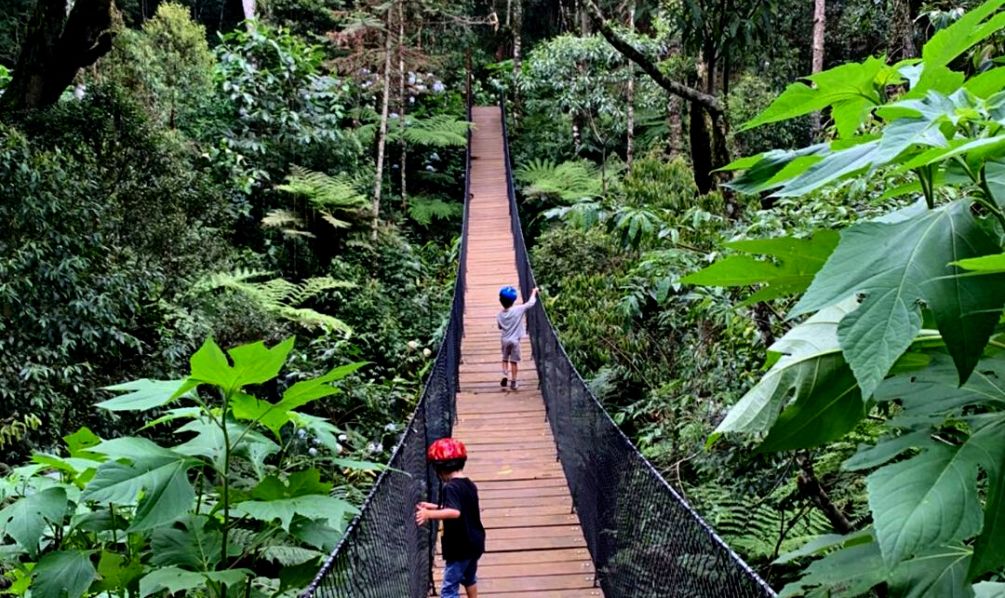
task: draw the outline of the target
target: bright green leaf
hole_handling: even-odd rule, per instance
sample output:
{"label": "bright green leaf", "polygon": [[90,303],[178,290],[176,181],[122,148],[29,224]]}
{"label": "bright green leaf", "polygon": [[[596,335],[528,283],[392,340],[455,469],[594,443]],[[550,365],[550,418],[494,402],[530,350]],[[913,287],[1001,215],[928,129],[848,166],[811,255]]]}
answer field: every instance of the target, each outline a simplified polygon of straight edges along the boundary
{"label": "bright green leaf", "polygon": [[48,524],[61,525],[66,512],[68,500],[65,488],[56,486],[22,497],[12,504],[0,511],[0,530],[11,538],[31,555],[36,555],[42,537]]}
{"label": "bright green leaf", "polygon": [[950,276],[953,272],[950,262],[992,252],[997,246],[970,213],[967,201],[958,202],[897,223],[868,222],[854,225],[842,231],[840,243],[791,314],[808,313],[855,295],[862,296],[861,305],[841,320],[838,333],[844,356],[855,373],[865,398],[870,396],[900,356],[910,345],[921,326],[921,303],[926,304],[934,312],[944,339],[964,380],[970,375],[997,321],[997,312],[1005,298],[994,290],[994,286],[963,277]]}

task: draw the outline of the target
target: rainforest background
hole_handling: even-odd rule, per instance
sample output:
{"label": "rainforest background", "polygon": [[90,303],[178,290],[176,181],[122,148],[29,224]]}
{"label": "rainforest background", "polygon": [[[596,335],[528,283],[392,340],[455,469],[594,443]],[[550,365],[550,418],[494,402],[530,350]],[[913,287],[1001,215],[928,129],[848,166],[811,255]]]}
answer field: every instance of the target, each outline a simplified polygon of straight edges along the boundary
{"label": "rainforest background", "polygon": [[[931,209],[972,195],[982,232],[974,258],[1001,253],[1000,169],[1001,2],[886,0],[385,0],[75,0],[5,0],[0,26],[0,468],[3,591],[19,595],[220,593],[239,585],[265,595],[294,594],[306,584],[367,492],[413,408],[446,323],[458,251],[463,194],[467,64],[476,104],[508,103],[513,158],[525,233],[547,308],[573,361],[625,433],[738,553],[775,587],[797,593],[925,595],[952,573],[991,585],[1001,579],[1003,546],[978,525],[952,527],[948,520],[997,510],[997,466],[972,466],[973,498],[958,509],[917,515],[941,531],[914,547],[952,546],[959,556],[924,580],[871,553],[827,564],[831,578],[814,574],[813,557],[874,545],[878,466],[929,451],[904,441],[871,460],[847,463],[860,450],[917,432],[889,423],[910,408],[879,384],[906,372],[917,382],[941,367],[936,403],[977,369],[997,405],[925,412],[928,435],[957,453],[981,428],[967,417],[994,415],[1000,406],[1001,263],[973,265],[988,300],[959,310],[992,314],[961,363],[952,340],[917,346],[914,333],[942,327],[921,295],[917,322],[881,372],[863,373],[861,356],[842,346],[860,406],[839,405],[841,426],[817,437],[771,442],[774,420],[797,424],[806,412],[781,411],[814,394],[796,381],[752,408],[749,399],[791,345],[775,345],[816,309],[789,314],[812,281],[852,275],[833,231],[905,211],[922,197]],[[912,97],[922,68],[949,74],[928,89],[956,103],[918,109],[931,125],[954,151],[921,163],[906,145],[885,162],[824,163],[827,156],[890,135],[895,103]],[[262,425],[230,463],[228,416]],[[94,485],[96,463],[138,453],[142,459],[103,484]],[[213,407],[181,382],[198,369],[223,406]],[[282,415],[265,417],[239,388],[245,383],[259,399],[283,401]],[[789,84],[812,73],[817,98],[800,101]],[[236,379],[221,351],[241,346],[230,358],[257,373]],[[118,513],[113,505],[131,491],[137,509]],[[188,495],[217,506],[209,513],[185,506]],[[960,596],[1000,589],[963,582]],[[991,555],[970,566],[973,542]],[[159,452],[181,440],[183,459]],[[946,166],[959,157],[971,180]],[[762,426],[735,424],[746,412]],[[782,236],[796,245],[758,244]],[[887,347],[890,337],[862,341]]]}

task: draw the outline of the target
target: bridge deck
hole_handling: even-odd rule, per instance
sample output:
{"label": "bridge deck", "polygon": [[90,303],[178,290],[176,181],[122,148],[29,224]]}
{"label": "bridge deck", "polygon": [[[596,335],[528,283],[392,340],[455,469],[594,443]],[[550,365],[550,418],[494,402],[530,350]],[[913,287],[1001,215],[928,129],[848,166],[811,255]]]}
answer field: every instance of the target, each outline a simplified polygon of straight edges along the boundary
{"label": "bridge deck", "polygon": [[[554,598],[600,596],[602,591],[594,587],[594,571],[576,515],[572,513],[570,494],[556,452],[537,381],[530,344],[524,339],[519,378],[522,387],[516,392],[502,390],[499,337],[494,318],[499,309],[498,288],[507,284],[517,285],[518,278],[508,204],[500,110],[494,106],[473,108],[471,194],[468,229],[466,308],[459,393],[457,399],[458,421],[453,434],[468,445],[469,457],[466,473],[479,487],[483,523],[487,530],[487,551],[479,564],[479,596]],[[437,584],[442,570],[442,561],[437,561]]]}

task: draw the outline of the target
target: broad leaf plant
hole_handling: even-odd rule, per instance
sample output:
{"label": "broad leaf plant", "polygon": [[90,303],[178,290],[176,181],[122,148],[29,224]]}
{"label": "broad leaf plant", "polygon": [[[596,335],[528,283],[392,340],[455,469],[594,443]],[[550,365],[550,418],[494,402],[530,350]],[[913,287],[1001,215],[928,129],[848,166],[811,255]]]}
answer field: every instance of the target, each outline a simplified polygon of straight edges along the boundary
{"label": "broad leaf plant", "polygon": [[[224,352],[210,339],[190,358],[191,375],[179,380],[139,380],[109,387],[117,395],[96,405],[110,412],[135,412],[148,419],[144,428],[170,440],[161,443],[137,435],[103,440],[85,427],[65,438],[65,451],[34,454],[31,463],[16,469],[0,481],[0,498],[5,506],[0,512],[0,559],[11,583],[5,593],[42,598],[78,598],[83,595],[144,597],[182,592],[221,596],[293,596],[313,577],[324,555],[333,548],[354,508],[326,480],[332,471],[377,467],[340,458],[339,430],[326,420],[297,410],[305,405],[341,392],[335,384],[362,366],[361,362],[338,367],[321,376],[289,385],[276,403],[256,396],[253,391],[276,380],[294,345],[291,338],[270,348],[259,341]],[[305,437],[317,446],[303,448]]]}
{"label": "broad leaf plant", "polygon": [[769,349],[766,374],[729,412],[713,435],[742,434],[758,439],[760,451],[810,449],[840,439],[868,415],[883,420],[884,431],[875,444],[864,446],[842,466],[865,473],[871,521],[860,522],[861,531],[847,536],[824,536],[784,560],[821,554],[782,595],[855,596],[880,588],[883,596],[1005,596],[1001,575],[1005,562],[1005,305],[1005,68],[993,56],[1005,25],[1004,0],[993,0],[968,11],[957,22],[933,35],[919,58],[888,64],[882,57],[839,66],[792,84],[745,129],[826,110],[835,125],[831,140],[797,150],[775,150],[736,161],[726,169],[739,172],[730,185],[739,192],[797,197],[863,177],[883,177],[904,182],[889,189],[882,199],[917,197],[882,217],[800,239],[788,238],[742,241],[730,245],[738,252],[684,280],[698,285],[761,287],[747,302],[799,296],[787,318],[798,323]]}

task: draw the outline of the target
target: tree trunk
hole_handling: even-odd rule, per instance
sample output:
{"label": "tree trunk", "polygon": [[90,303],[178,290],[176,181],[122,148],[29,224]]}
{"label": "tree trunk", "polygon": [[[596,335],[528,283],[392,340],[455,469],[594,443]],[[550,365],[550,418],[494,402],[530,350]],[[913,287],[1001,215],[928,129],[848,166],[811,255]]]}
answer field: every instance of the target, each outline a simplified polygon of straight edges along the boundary
{"label": "tree trunk", "polygon": [[667,152],[670,157],[676,157],[684,153],[683,132],[683,121],[682,117],[683,103],[680,97],[673,95],[669,95],[667,102],[667,124],[669,132]]}
{"label": "tree trunk", "polygon": [[242,4],[243,14],[245,20],[250,20],[256,18],[256,0],[242,0]]}
{"label": "tree trunk", "polygon": [[407,210],[408,203],[407,188],[407,145],[404,135],[404,131],[406,126],[405,119],[407,104],[405,97],[405,76],[404,45],[405,37],[404,0],[398,0],[398,13],[399,25],[398,44],[399,100],[400,107],[399,116],[401,139],[400,172],[400,189],[402,210]]}
{"label": "tree trunk", "polygon": [[[812,43],[812,61],[811,72],[815,74],[822,71],[824,62],[826,6],[826,0],[814,0],[814,9]],[[819,138],[821,134],[821,116],[820,112],[814,112],[811,116],[811,121],[812,135],[815,140]]]}
{"label": "tree trunk", "polygon": [[[522,65],[522,48],[523,0],[515,0],[513,7],[512,23],[513,49],[513,69],[514,81],[520,76]],[[514,86],[514,96],[517,94]]]}
{"label": "tree trunk", "polygon": [[0,99],[0,112],[12,112],[42,108],[56,103],[63,92],[71,83],[79,70],[92,64],[111,49],[113,36],[112,27],[113,0],[77,0],[67,17],[67,0],[38,0],[10,84]]}
{"label": "tree trunk", "polygon": [[892,0],[891,13],[891,32],[888,53],[892,59],[897,60],[912,58],[917,56],[917,51],[914,41],[914,26],[910,0]]}
{"label": "tree trunk", "polygon": [[[635,93],[634,64],[630,62],[627,66],[629,75],[627,84],[626,95],[626,163],[630,170],[633,161],[634,147],[634,99]],[[629,31],[634,32],[635,10],[635,0],[630,0],[628,7],[628,25]]]}
{"label": "tree trunk", "polygon": [[381,116],[379,129],[377,155],[372,212],[372,238],[376,239],[378,230],[383,172],[387,136],[389,104],[393,36],[391,32],[393,7],[388,9],[386,26],[385,43],[385,59],[383,79],[383,92]]}

